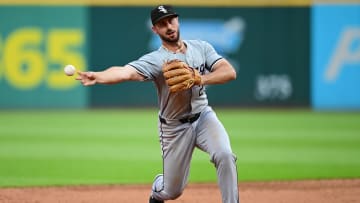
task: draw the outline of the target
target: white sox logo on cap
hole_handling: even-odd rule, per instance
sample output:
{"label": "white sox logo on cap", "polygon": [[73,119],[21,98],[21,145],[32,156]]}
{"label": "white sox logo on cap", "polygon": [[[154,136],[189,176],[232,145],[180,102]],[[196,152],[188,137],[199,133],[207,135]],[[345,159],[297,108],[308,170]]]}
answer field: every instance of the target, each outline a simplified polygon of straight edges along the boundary
{"label": "white sox logo on cap", "polygon": [[171,5],[158,5],[160,6],[156,6],[151,12],[151,20],[153,25],[159,21],[164,18],[173,16],[177,17],[178,15],[174,10]]}
{"label": "white sox logo on cap", "polygon": [[158,7],[159,11],[159,12],[168,13],[168,11],[163,7],[165,6],[160,6]]}

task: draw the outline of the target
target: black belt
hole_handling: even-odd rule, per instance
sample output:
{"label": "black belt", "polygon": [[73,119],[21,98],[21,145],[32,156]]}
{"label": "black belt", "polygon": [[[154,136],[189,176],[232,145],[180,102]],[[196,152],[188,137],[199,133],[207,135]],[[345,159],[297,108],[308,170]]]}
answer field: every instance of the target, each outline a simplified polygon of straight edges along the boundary
{"label": "black belt", "polygon": [[[178,121],[181,123],[192,123],[196,121],[200,116],[201,112],[197,113],[193,115],[179,119]],[[167,124],[167,123],[166,119],[165,119],[161,117],[159,117],[160,122],[166,124]]]}

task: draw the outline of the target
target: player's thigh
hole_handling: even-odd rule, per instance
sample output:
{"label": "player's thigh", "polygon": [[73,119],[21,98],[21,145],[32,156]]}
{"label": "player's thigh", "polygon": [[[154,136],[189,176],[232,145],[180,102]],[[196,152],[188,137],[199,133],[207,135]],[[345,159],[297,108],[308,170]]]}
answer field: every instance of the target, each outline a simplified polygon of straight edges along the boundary
{"label": "player's thigh", "polygon": [[213,111],[207,111],[202,115],[196,128],[197,132],[197,138],[196,145],[202,150],[207,152],[212,155],[213,153],[220,152],[227,152],[231,153],[231,148],[228,134],[226,130],[221,122]]}
{"label": "player's thigh", "polygon": [[171,195],[180,194],[184,188],[187,183],[188,179],[190,164],[192,155],[195,145],[195,135],[194,130],[190,124],[184,124],[173,128],[170,126],[163,126],[162,134],[160,138],[162,146],[163,156],[163,174],[165,189],[166,193]]}
{"label": "player's thigh", "polygon": [[160,134],[160,139],[161,147],[163,154],[163,158],[166,159],[170,158],[170,160],[177,159],[186,155],[187,156],[191,156],[191,154],[189,154],[193,149],[195,145],[195,135],[194,130],[190,125],[186,124],[179,125],[177,126],[173,126],[164,124],[159,126]]}

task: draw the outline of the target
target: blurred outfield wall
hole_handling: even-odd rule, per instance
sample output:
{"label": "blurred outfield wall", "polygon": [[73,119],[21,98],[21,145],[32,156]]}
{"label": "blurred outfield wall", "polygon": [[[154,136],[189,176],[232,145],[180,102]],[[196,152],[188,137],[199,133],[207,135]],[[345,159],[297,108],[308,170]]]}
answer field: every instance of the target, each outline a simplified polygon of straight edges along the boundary
{"label": "blurred outfield wall", "polygon": [[[204,39],[213,44],[219,53],[231,61],[237,69],[238,79],[226,85],[208,86],[208,94],[211,105],[250,106],[312,106],[316,108],[350,108],[360,109],[360,83],[360,46],[358,34],[360,9],[358,3],[342,4],[328,4],[297,0],[293,1],[260,1],[210,1],[205,4],[201,1],[182,1],[174,4],[180,14],[181,32],[184,39]],[[67,64],[73,64],[78,68],[84,70],[101,70],[112,65],[123,65],[158,47],[160,40],[150,32],[149,11],[157,1],[142,1],[130,2],[110,0],[100,1],[69,1],[65,0],[60,2],[28,1],[15,0],[10,2],[0,0],[0,108],[24,108],[43,107],[47,108],[70,107],[79,108],[111,106],[155,106],[157,102],[156,92],[152,83],[127,83],[111,86],[100,85],[86,89],[72,79],[63,75],[62,68]],[[345,79],[336,76],[330,83],[322,79],[327,62],[338,58],[336,70],[352,71],[344,74]],[[345,48],[336,51],[337,41],[341,40],[342,30],[349,24],[353,27],[350,41],[346,41]],[[331,27],[328,19],[338,11],[347,12],[348,7],[353,14],[335,21],[341,25]],[[349,65],[353,68],[343,68]]]}

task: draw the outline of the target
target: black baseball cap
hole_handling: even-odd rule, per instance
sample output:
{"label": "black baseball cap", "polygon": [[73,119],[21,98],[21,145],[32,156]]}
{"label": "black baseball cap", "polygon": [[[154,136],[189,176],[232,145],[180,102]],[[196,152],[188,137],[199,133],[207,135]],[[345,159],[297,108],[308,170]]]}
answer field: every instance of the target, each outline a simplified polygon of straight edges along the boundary
{"label": "black baseball cap", "polygon": [[172,16],[177,17],[178,15],[175,11],[173,7],[170,5],[160,5],[151,10],[151,20],[153,25],[154,25],[159,21],[164,18]]}

